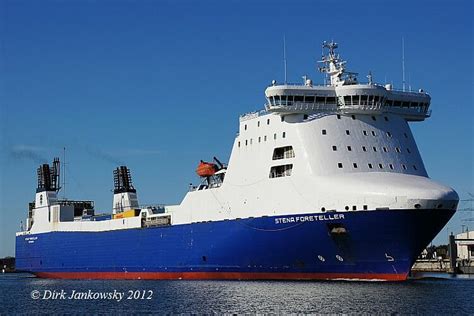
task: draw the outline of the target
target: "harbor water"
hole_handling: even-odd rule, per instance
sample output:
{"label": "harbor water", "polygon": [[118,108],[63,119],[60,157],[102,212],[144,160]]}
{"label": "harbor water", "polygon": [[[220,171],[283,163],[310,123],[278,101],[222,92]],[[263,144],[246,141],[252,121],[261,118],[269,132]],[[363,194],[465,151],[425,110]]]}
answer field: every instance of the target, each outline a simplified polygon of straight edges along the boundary
{"label": "harbor water", "polygon": [[324,281],[315,282],[303,281],[186,281],[182,280],[170,281],[150,281],[138,280],[134,281],[114,280],[60,280],[35,278],[28,274],[2,274],[0,278],[0,314],[23,313],[45,313],[49,314],[80,313],[104,313],[108,314],[127,313],[148,313],[167,314],[190,313],[359,313],[442,314],[474,314],[474,301],[471,296],[474,291],[474,278],[452,276],[426,273],[422,279],[414,279],[404,282],[388,282]]}

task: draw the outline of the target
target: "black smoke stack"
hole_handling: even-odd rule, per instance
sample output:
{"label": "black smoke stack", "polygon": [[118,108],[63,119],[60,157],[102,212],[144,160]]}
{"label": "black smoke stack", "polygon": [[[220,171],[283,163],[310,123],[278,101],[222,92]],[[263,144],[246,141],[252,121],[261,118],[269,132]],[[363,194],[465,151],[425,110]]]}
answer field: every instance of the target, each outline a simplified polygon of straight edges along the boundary
{"label": "black smoke stack", "polygon": [[60,187],[59,188],[60,166],[59,158],[54,158],[53,163],[51,166],[47,164],[42,164],[37,170],[38,184],[36,192],[49,191],[59,191]]}
{"label": "black smoke stack", "polygon": [[121,193],[125,193],[129,192],[132,193],[136,193],[136,191],[134,187],[133,186],[130,171],[126,166],[119,166],[121,167],[117,167],[114,171],[114,194]]}

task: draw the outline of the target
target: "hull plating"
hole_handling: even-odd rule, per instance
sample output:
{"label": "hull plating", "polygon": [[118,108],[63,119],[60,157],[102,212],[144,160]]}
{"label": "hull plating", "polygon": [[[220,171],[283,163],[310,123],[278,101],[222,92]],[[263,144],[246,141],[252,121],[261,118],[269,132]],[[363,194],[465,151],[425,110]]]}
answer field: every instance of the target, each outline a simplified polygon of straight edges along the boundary
{"label": "hull plating", "polygon": [[100,232],[54,232],[32,235],[18,236],[16,242],[17,269],[33,273],[40,277],[54,278],[95,279],[321,279],[350,279],[405,280],[414,261],[423,248],[433,239],[455,212],[450,210],[378,210],[339,213],[294,215],[197,223],[164,227]]}

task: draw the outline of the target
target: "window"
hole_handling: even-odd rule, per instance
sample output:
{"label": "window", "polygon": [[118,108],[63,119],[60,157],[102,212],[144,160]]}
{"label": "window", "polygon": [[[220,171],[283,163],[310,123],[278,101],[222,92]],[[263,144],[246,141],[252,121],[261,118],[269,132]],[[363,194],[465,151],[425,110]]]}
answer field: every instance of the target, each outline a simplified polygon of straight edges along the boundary
{"label": "window", "polygon": [[294,151],[292,146],[284,146],[286,147],[281,147],[275,148],[273,154],[273,158],[271,159],[275,160],[287,158],[294,158],[295,156]]}
{"label": "window", "polygon": [[349,210],[349,206],[345,206],[345,210]]}
{"label": "window", "polygon": [[343,164],[342,163],[338,163],[338,168],[343,168]]}
{"label": "window", "polygon": [[267,125],[270,125],[270,119],[267,119]]}
{"label": "window", "polygon": [[261,141],[261,137],[259,135],[258,140],[259,144]]}
{"label": "window", "polygon": [[339,114],[337,114],[337,119],[341,119],[341,115]]}
{"label": "window", "polygon": [[357,207],[354,205],[353,207],[352,205],[352,210],[355,211],[356,211]]}
{"label": "window", "polygon": [[352,150],[351,146],[347,146],[347,150],[349,151],[353,151]]}
{"label": "window", "polygon": [[410,149],[408,148],[407,147],[407,152],[410,153],[411,153]]}
{"label": "window", "polygon": [[365,153],[367,150],[368,149],[364,146],[362,146],[362,149]]}
{"label": "window", "polygon": [[274,138],[276,141],[277,137],[277,134],[275,132],[274,134]]}
{"label": "window", "polygon": [[244,127],[244,130],[247,130],[247,125],[245,123]]}
{"label": "window", "polygon": [[322,135],[326,135],[326,130],[324,128],[322,131]]}
{"label": "window", "polygon": [[407,133],[404,133],[405,138],[409,138],[408,137]]}
{"label": "window", "polygon": [[357,163],[353,163],[353,167],[355,168],[359,168],[358,167]]}
{"label": "window", "polygon": [[375,147],[373,147],[373,151],[376,152],[377,152],[377,148]]}
{"label": "window", "polygon": [[390,132],[386,132],[386,133],[388,137],[392,137],[392,134]]}
{"label": "window", "polygon": [[267,136],[265,134],[264,138],[264,141],[267,141]]}
{"label": "window", "polygon": [[366,210],[368,210],[368,206],[367,205],[363,205],[363,209]]}
{"label": "window", "polygon": [[283,165],[275,166],[271,167],[269,177],[272,178],[276,178],[280,177],[291,176],[293,165],[291,164],[286,164],[288,165]]}
{"label": "window", "polygon": [[238,146],[239,148],[241,144],[239,140],[238,142]]}
{"label": "window", "polygon": [[248,144],[248,140],[245,140],[245,144],[247,147]]}
{"label": "window", "polygon": [[257,127],[260,127],[260,121],[257,122]]}
{"label": "window", "polygon": [[379,166],[380,169],[383,169],[383,164],[380,163]]}
{"label": "window", "polygon": [[376,121],[376,117],[375,116],[371,116],[372,120],[375,121]]}
{"label": "window", "polygon": [[389,152],[388,151],[387,147],[383,147],[383,151],[385,152]]}
{"label": "window", "polygon": [[286,136],[286,132],[283,132],[282,134],[282,138],[285,138]]}
{"label": "window", "polygon": [[284,116],[281,116],[281,122],[284,122],[285,118]]}
{"label": "window", "polygon": [[250,142],[251,145],[253,143],[253,139],[251,137]]}
{"label": "window", "polygon": [[368,136],[368,134],[366,130],[364,130],[363,133],[365,136]]}
{"label": "window", "polygon": [[376,136],[376,132],[375,131],[371,131],[371,134],[374,136]]}
{"label": "window", "polygon": [[386,116],[384,117],[385,121],[389,121],[388,117]]}
{"label": "window", "polygon": [[370,169],[374,168],[373,167],[371,163],[368,163],[369,170]]}
{"label": "window", "polygon": [[346,135],[350,135],[350,131],[348,130],[346,130]]}
{"label": "window", "polygon": [[417,170],[417,169],[416,165],[413,165],[413,169],[416,170]]}
{"label": "window", "polygon": [[396,152],[400,153],[401,151],[399,147],[394,148],[396,149]]}
{"label": "window", "polygon": [[335,151],[337,151],[337,146],[332,146],[332,150]]}
{"label": "window", "polygon": [[390,169],[393,170],[394,169],[393,164],[389,164]]}
{"label": "window", "polygon": [[405,164],[402,164],[402,167],[405,171],[407,168]]}
{"label": "window", "polygon": [[355,115],[351,115],[351,117],[354,121],[356,119]]}
{"label": "window", "polygon": [[304,114],[303,117],[304,120],[308,119],[308,115],[306,114]]}

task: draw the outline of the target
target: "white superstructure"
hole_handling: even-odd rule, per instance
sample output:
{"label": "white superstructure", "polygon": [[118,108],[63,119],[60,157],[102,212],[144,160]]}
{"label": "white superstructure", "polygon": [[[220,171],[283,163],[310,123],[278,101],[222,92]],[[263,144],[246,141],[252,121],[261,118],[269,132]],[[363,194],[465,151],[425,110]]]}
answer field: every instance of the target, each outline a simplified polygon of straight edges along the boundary
{"label": "white superstructure", "polygon": [[[153,214],[145,209],[136,217],[97,222],[35,222],[27,233],[56,230],[75,231],[94,231],[140,227],[147,216],[170,216],[172,225],[239,218],[312,213],[355,212],[363,210],[453,209],[457,207],[458,197],[455,191],[428,178],[427,173],[409,126],[409,121],[422,121],[429,116],[430,95],[421,90],[417,92],[396,91],[390,84],[384,86],[373,83],[371,74],[368,83],[357,83],[356,74],[345,72],[345,64],[335,52],[337,43],[324,43],[330,54],[322,59],[324,66],[319,69],[329,75],[329,84],[315,85],[307,77],[301,85],[278,84],[274,81],[265,91],[267,102],[263,111],[241,115],[239,125],[239,132],[235,139],[227,168],[218,171],[219,182],[203,179],[203,183],[188,192],[180,205],[166,206],[163,214]],[[119,192],[114,199],[114,212],[124,210],[123,193]],[[126,195],[126,208],[138,208],[135,193]],[[35,214],[43,212],[37,204]]]}

